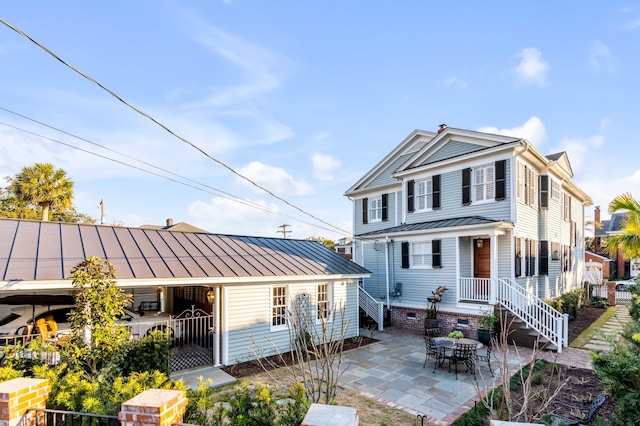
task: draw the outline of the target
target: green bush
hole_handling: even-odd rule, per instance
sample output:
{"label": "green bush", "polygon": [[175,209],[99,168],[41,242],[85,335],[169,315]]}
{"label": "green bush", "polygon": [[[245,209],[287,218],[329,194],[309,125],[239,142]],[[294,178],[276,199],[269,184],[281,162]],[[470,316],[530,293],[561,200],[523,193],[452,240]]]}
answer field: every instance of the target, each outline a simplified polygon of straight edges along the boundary
{"label": "green bush", "polygon": [[132,341],[123,348],[126,352],[126,356],[119,358],[117,363],[114,367],[120,372],[120,375],[128,375],[134,372],[145,372],[159,371],[168,376],[170,373],[169,368],[170,348],[172,343],[169,331],[155,330],[147,336],[137,340]]}
{"label": "green bush", "polygon": [[560,312],[568,314],[569,319],[574,319],[577,317],[578,311],[584,304],[585,298],[583,289],[578,289],[566,293],[555,299],[551,300],[545,299],[544,302]]}
{"label": "green bush", "polygon": [[210,381],[201,380],[197,389],[188,391],[189,400],[183,422],[205,426],[232,425],[250,425],[260,426],[283,425],[300,425],[308,409],[309,404],[306,399],[304,388],[300,382],[284,391],[277,388],[273,389],[268,385],[259,383],[253,386],[243,382],[233,387],[232,392],[224,392],[210,387]]}
{"label": "green bush", "polygon": [[609,301],[605,298],[600,297],[596,296],[593,296],[591,300],[591,306],[598,308],[606,308],[610,306],[610,305]]}
{"label": "green bush", "polygon": [[640,323],[636,320],[626,328],[622,335],[623,339],[619,341],[611,340],[612,348],[610,352],[595,352],[592,356],[594,367],[601,379],[607,393],[611,395],[616,401],[615,414],[616,418],[622,425],[631,424],[640,424]]}
{"label": "green bush", "polygon": [[161,372],[135,372],[127,376],[119,377],[114,380],[107,375],[98,375],[94,377],[88,377],[84,371],[78,368],[73,369],[63,363],[53,367],[45,365],[37,366],[33,369],[34,377],[48,380],[51,387],[51,391],[47,400],[47,408],[110,415],[117,415],[122,403],[147,389],[170,389],[187,390],[183,382],[174,382]]}

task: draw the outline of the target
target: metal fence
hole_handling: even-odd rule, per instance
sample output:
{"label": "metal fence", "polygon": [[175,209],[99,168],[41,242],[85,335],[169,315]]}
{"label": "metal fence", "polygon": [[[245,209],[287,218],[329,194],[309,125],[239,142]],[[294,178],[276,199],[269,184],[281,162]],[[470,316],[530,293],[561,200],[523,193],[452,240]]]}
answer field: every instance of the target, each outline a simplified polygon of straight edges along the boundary
{"label": "metal fence", "polygon": [[32,421],[28,424],[36,426],[119,426],[120,422],[117,416],[92,414],[69,411],[46,409],[28,409],[27,414],[33,413]]}
{"label": "metal fence", "polygon": [[591,287],[591,298],[596,297],[606,299],[608,295],[607,286],[606,284],[600,285],[596,285],[592,284]]}

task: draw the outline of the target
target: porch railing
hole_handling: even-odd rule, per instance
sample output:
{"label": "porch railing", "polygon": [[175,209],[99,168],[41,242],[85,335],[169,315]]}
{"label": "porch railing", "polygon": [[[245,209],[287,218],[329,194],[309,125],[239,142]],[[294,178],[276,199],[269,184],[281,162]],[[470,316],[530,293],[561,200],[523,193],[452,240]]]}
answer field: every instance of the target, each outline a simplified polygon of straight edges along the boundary
{"label": "porch railing", "polygon": [[359,286],[359,305],[378,325],[378,330],[383,330],[384,314],[383,303],[379,302],[365,291],[363,287]]}
{"label": "porch railing", "polygon": [[460,300],[493,304],[500,304],[514,315],[522,320],[527,328],[533,329],[556,347],[558,352],[568,345],[568,315],[561,313],[544,302],[534,294],[528,291],[510,279],[460,278]]}

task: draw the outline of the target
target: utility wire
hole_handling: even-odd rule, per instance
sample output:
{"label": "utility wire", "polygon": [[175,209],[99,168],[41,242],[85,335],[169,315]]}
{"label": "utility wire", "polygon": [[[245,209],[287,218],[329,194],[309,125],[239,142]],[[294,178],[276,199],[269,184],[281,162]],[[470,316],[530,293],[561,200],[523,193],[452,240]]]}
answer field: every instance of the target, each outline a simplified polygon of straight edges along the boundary
{"label": "utility wire", "polygon": [[171,130],[165,125],[140,109],[127,102],[121,97],[111,90],[93,78],[69,64],[49,49],[21,30],[0,18],[1,23],[13,30],[27,39],[56,59],[64,65],[95,84],[127,106],[159,126],[172,135],[193,148],[205,156],[228,170],[235,175],[243,179],[258,188],[291,207],[310,217],[343,233],[351,234],[350,233],[330,223],[323,220],[291,203],[285,199],[273,193],[273,192],[233,169],[232,167],[212,156],[198,146]]}
{"label": "utility wire", "polygon": [[[208,185],[172,172],[119,152],[83,138],[74,135],[65,131],[60,130],[17,113],[15,114],[30,120],[41,124],[71,136],[139,162],[162,171],[204,187],[205,188],[198,187],[170,177],[106,156],[58,140],[9,124],[0,121],[0,125],[15,129],[80,151],[111,161],[115,163],[141,171],[182,185],[214,195],[270,213],[284,217],[287,217],[326,231],[335,232],[335,230],[302,220],[296,218],[285,213],[280,212],[240,198]],[[14,114],[14,112],[0,106],[1,109]]]}

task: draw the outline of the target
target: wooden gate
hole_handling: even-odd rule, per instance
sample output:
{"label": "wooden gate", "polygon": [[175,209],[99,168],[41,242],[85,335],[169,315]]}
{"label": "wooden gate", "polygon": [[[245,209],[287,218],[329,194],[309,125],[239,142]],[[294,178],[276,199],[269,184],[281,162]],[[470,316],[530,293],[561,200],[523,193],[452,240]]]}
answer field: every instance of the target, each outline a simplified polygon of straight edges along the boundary
{"label": "wooden gate", "polygon": [[191,308],[184,311],[179,315],[171,319],[171,325],[173,330],[181,330],[181,335],[176,338],[170,359],[170,371],[176,371],[206,365],[214,365],[214,318],[212,314],[191,306]]}

